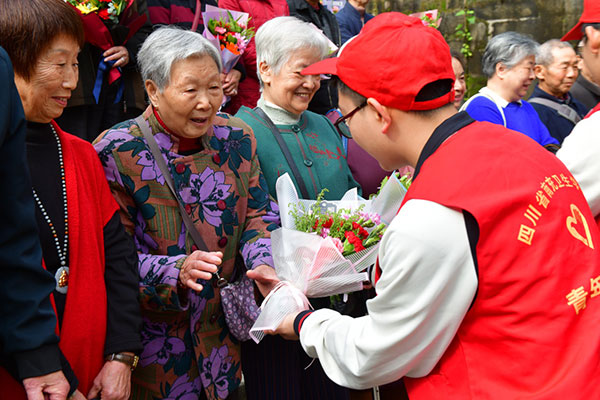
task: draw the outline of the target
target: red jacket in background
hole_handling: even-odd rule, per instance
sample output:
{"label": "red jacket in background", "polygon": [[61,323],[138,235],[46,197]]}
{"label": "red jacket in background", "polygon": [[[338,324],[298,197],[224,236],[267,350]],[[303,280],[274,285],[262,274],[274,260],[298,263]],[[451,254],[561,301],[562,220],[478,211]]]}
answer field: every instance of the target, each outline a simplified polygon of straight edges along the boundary
{"label": "red jacket in background", "polygon": [[[267,21],[276,17],[289,15],[289,9],[286,0],[219,0],[219,7],[226,9],[245,12],[250,15],[249,27],[254,27],[255,31]],[[253,38],[242,55],[242,59],[246,72],[246,79],[240,82],[238,89],[238,95],[233,97],[226,111],[234,115],[242,105],[250,108],[254,108],[260,96],[260,87],[257,75],[256,50],[254,38]]]}

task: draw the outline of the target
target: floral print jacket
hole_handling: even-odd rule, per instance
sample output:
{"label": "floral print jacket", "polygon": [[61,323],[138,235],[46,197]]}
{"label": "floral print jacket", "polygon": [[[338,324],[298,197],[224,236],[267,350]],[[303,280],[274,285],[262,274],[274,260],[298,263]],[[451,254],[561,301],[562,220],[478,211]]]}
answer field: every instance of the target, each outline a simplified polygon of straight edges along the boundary
{"label": "floral print jacket", "polygon": [[[187,255],[196,249],[183,223],[178,206],[135,120],[128,120],[115,126],[96,139],[95,148],[101,160],[113,194],[119,204],[123,223],[133,237],[139,253],[140,294],[144,318],[142,335],[144,346],[139,365],[133,375],[132,399],[177,399],[198,398],[199,390],[204,390],[208,399],[223,399],[239,385],[241,377],[239,343],[229,332],[223,315],[219,291],[214,282],[201,282],[205,288],[200,292],[177,288],[179,271]],[[223,252],[221,275],[228,279],[232,274],[236,255],[240,255],[248,269],[263,264],[273,265],[271,256],[270,231],[278,227],[278,209],[269,195],[256,153],[256,141],[250,128],[238,119],[218,113],[210,130],[201,138],[202,150],[192,155],[178,154],[179,139],[165,131],[150,107],[142,114],[157,142],[173,178],[178,196],[210,250]]]}

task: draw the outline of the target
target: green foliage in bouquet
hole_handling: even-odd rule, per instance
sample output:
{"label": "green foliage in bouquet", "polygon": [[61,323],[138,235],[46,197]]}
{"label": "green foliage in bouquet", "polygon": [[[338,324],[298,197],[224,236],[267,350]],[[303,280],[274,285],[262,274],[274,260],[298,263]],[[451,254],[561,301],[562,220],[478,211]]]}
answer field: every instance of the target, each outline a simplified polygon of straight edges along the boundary
{"label": "green foliage in bouquet", "polygon": [[363,212],[364,204],[354,211],[346,209],[331,210],[324,201],[324,195],[327,189],[323,189],[318,196],[316,202],[307,208],[304,204],[292,204],[290,214],[294,219],[296,230],[311,233],[318,233],[322,238],[331,237],[339,251],[345,256],[361,251],[379,242],[385,231],[385,224],[380,222],[380,216],[376,214]]}

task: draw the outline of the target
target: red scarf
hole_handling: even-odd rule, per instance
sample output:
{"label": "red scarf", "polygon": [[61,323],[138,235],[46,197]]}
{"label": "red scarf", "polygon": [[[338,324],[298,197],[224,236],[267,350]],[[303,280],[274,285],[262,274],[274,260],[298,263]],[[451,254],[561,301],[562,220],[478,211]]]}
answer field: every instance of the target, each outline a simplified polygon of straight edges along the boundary
{"label": "red scarf", "polygon": [[[106,293],[104,279],[105,262],[103,228],[118,209],[118,205],[111,194],[102,168],[94,148],[88,143],[61,130],[56,123],[52,122],[61,140],[65,170],[69,218],[69,264],[70,270],[68,291],[61,329],[59,333],[61,350],[69,362],[79,381],[78,390],[86,396],[104,363],[104,348],[106,329]],[[0,367],[0,385],[3,398],[12,399],[26,399],[23,387]]]}

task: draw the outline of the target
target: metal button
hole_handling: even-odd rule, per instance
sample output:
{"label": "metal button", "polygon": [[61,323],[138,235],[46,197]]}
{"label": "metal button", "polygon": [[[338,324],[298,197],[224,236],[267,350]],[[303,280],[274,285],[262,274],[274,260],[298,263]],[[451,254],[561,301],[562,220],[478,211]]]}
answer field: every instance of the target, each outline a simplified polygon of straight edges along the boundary
{"label": "metal button", "polygon": [[303,161],[304,163],[307,167],[311,167],[313,164],[312,160],[308,159],[306,159]]}
{"label": "metal button", "polygon": [[297,125],[293,125],[292,128],[293,131],[297,133],[298,132],[300,132],[300,127]]}
{"label": "metal button", "polygon": [[214,324],[217,320],[218,318],[217,314],[212,314],[214,315],[211,315],[210,319],[210,323]]}

